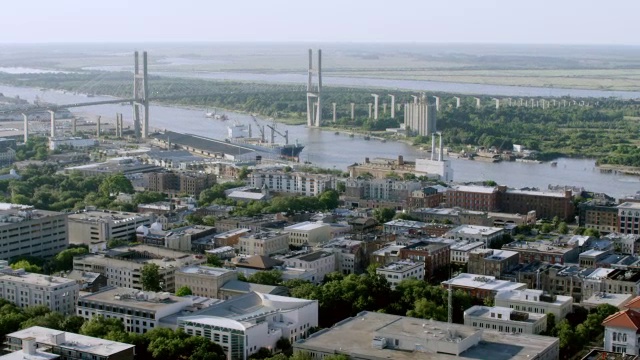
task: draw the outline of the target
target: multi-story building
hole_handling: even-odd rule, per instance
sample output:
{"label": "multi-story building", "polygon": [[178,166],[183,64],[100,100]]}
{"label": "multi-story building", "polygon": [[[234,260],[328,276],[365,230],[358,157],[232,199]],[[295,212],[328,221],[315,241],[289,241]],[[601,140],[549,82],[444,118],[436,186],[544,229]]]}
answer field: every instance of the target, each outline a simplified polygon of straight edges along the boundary
{"label": "multi-story building", "polygon": [[618,216],[618,210],[615,205],[615,201],[604,199],[596,199],[578,204],[578,225],[584,228],[597,230],[602,233],[617,232],[619,223]]}
{"label": "multi-story building", "polygon": [[[468,241],[460,241],[456,242],[450,246],[451,263],[465,264],[469,262],[470,254],[473,250],[480,249],[485,249],[485,242],[481,241],[475,241],[472,240]],[[474,271],[468,270],[472,272]]]}
{"label": "multi-story building", "polygon": [[216,231],[215,227],[200,225],[193,225],[181,227],[169,230],[163,230],[154,224],[150,227],[142,226],[138,227],[136,234],[138,241],[145,244],[181,251],[192,251],[196,242],[200,240],[210,240],[209,242],[213,243],[213,238]]}
{"label": "multi-story building", "polygon": [[441,283],[447,290],[450,286],[454,290],[459,290],[464,291],[473,296],[481,299],[488,298],[494,298],[498,291],[513,290],[521,290],[527,288],[527,284],[502,280],[497,280],[495,277],[476,274],[462,273],[457,276]]}
{"label": "multi-story building", "polygon": [[499,186],[498,206],[503,212],[525,214],[532,210],[536,211],[536,217],[544,219],[551,219],[557,216],[560,219],[564,221],[574,221],[575,207],[572,200],[572,191],[568,190],[563,192],[549,192],[509,189],[505,186]]}
{"label": "multi-story building", "polygon": [[[38,359],[57,358],[69,360],[85,360],[89,359],[112,360],[133,360],[135,357],[135,345],[118,342],[37,326],[35,326],[14,332],[6,335],[5,343],[10,351],[22,351],[24,356],[19,359]],[[45,357],[44,355],[58,355],[54,357]],[[36,348],[38,353],[36,357]]]}
{"label": "multi-story building", "polygon": [[153,172],[144,174],[145,180],[147,184],[146,190],[170,194],[171,195],[182,194],[188,194],[192,196],[198,196],[204,190],[214,185],[216,181],[215,175],[208,173],[184,172],[177,173],[171,172]]}
{"label": "multi-story building", "polygon": [[503,245],[503,249],[520,253],[520,262],[528,263],[539,262],[547,262],[553,264],[557,264],[574,263],[578,261],[580,251],[580,247],[571,245],[564,243],[556,243],[544,240],[540,240],[536,241],[516,241]]}
{"label": "multi-story building", "polygon": [[332,252],[336,254],[336,265],[337,271],[345,275],[351,274],[353,273],[358,274],[364,271],[365,264],[367,260],[365,254],[365,248],[366,244],[362,241],[343,238],[337,238],[321,246],[321,249],[328,252]]}
{"label": "multi-story building", "polygon": [[464,209],[482,211],[494,211],[498,210],[498,191],[496,187],[478,186],[472,186],[460,185],[447,189],[445,196],[445,207],[449,208],[458,207]]}
{"label": "multi-story building", "polygon": [[407,206],[410,209],[433,208],[440,206],[444,203],[444,196],[447,189],[441,186],[429,186],[423,188],[412,191],[409,196]]}
{"label": "multi-story building", "polygon": [[240,238],[240,240],[237,246],[239,254],[248,255],[259,255],[268,256],[285,253],[289,251],[289,233],[280,231],[262,231],[253,234],[249,234]]}
{"label": "multi-story building", "polygon": [[223,268],[218,268],[202,265],[193,265],[182,268],[176,271],[175,276],[175,288],[179,289],[184,286],[189,287],[193,295],[214,298],[220,298],[219,291],[224,284],[231,280],[236,280],[238,276],[236,271]]}
{"label": "multi-story building", "polygon": [[317,245],[329,241],[331,237],[331,225],[325,223],[306,221],[285,227],[283,230],[289,234],[289,244],[294,246],[311,245]]}
{"label": "multi-story building", "polygon": [[75,280],[66,278],[25,272],[24,269],[14,270],[9,267],[6,261],[2,261],[0,272],[0,298],[4,299],[22,308],[36,306],[44,306],[48,308],[52,311],[64,314],[71,314],[75,313],[75,304],[78,298],[80,287]]}
{"label": "multi-story building", "polygon": [[625,202],[617,206],[618,214],[618,227],[617,232],[624,234],[629,234],[640,235],[640,230],[639,228],[640,224],[640,202]]}
{"label": "multi-story building", "polygon": [[490,249],[475,249],[469,253],[468,270],[470,273],[484,275],[493,276],[497,278],[501,278],[503,274],[510,272],[520,263],[519,253],[513,251]]}
{"label": "multi-story building", "polygon": [[475,328],[486,329],[509,333],[538,334],[546,330],[547,322],[547,318],[546,314],[525,312],[506,307],[494,306],[495,307],[480,306],[476,305],[464,311],[464,324]]}
{"label": "multi-story building", "polygon": [[396,244],[386,246],[374,251],[371,255],[371,263],[375,263],[381,265],[386,265],[397,261],[402,260],[400,252],[406,245],[400,245]]}
{"label": "multi-story building", "polygon": [[542,290],[524,289],[526,290],[517,290],[499,291],[495,296],[494,300],[496,306],[513,309],[517,311],[523,311],[538,314],[554,314],[556,321],[564,319],[568,313],[572,312],[573,298],[569,296],[545,294]]}
{"label": "multi-story building", "polygon": [[476,241],[480,241],[484,242],[486,247],[490,246],[492,242],[501,240],[506,232],[503,228],[479,226],[475,225],[462,225],[448,231],[443,237],[456,240]]}
{"label": "multi-story building", "polygon": [[451,261],[450,250],[451,243],[442,239],[435,238],[433,239],[414,241],[408,244],[399,250],[401,259],[424,263],[424,275],[425,279],[430,279],[435,276],[437,271],[448,267]]}
{"label": "multi-story building", "polygon": [[399,261],[377,268],[376,273],[386,278],[390,285],[391,289],[395,289],[398,284],[403,280],[411,278],[414,278],[418,280],[424,280],[424,264],[419,262],[405,261]]}
{"label": "multi-story building", "polygon": [[247,182],[251,187],[261,189],[266,187],[269,191],[279,193],[290,193],[308,196],[317,196],[326,190],[335,189],[336,180],[334,176],[323,174],[314,174],[298,172],[289,172],[270,170],[254,170],[248,177]]}
{"label": "multi-story building", "polygon": [[248,229],[255,233],[261,231],[262,229],[275,221],[275,217],[268,215],[257,217],[234,217],[218,219],[215,224],[217,230],[223,232],[241,228],[244,229]]}
{"label": "multi-story building", "polygon": [[637,250],[637,244],[640,239],[640,235],[630,234],[622,234],[615,232],[611,232],[603,238],[609,240],[613,243],[613,247],[616,253],[629,254],[636,254]]}
{"label": "multi-story building", "polygon": [[79,271],[87,271],[100,273],[107,277],[109,286],[124,287],[142,290],[141,276],[144,265],[150,263],[158,265],[160,275],[162,279],[161,284],[164,291],[175,292],[175,271],[188,265],[201,264],[207,260],[201,255],[195,255],[163,248],[143,245],[116,248],[97,254],[90,254],[74,258],[73,269]]}
{"label": "multi-story building", "polygon": [[308,338],[293,343],[294,353],[302,352],[308,354],[314,359],[321,359],[330,355],[343,355],[353,359],[389,359],[412,360],[426,359],[449,360],[482,359],[499,359],[505,357],[505,351],[510,351],[506,357],[516,359],[557,360],[559,356],[559,339],[552,337],[533,335],[523,336],[519,333],[502,333],[489,329],[476,329],[470,326],[365,311],[351,318],[341,321],[329,329],[315,333]]}
{"label": "multi-story building", "polygon": [[317,271],[315,278],[311,280],[316,283],[322,282],[327,274],[328,274],[337,270],[336,261],[336,255],[335,253],[322,250],[318,250],[310,253],[299,255],[294,255],[281,258],[285,265],[296,268],[307,269],[312,269]]}
{"label": "multi-story building", "polygon": [[152,215],[105,210],[103,211],[84,211],[68,215],[69,238],[69,242],[75,244],[87,244],[115,239],[130,240],[134,240],[136,236],[136,231],[138,227],[143,225],[150,226],[152,222]]}
{"label": "multi-story building", "polygon": [[236,246],[242,236],[244,236],[250,232],[251,230],[243,228],[237,228],[232,230],[226,231],[215,235],[214,238],[215,247]]}
{"label": "multi-story building", "polygon": [[614,352],[619,354],[640,355],[640,341],[638,337],[638,329],[640,329],[640,297],[637,297],[626,304],[625,309],[610,316],[605,319],[602,324],[605,328],[604,335],[604,349],[610,352]]}
{"label": "multi-story building", "polygon": [[415,103],[405,103],[404,108],[404,121],[405,129],[413,135],[416,136],[426,136],[434,134],[437,130],[437,108],[436,104],[428,102],[428,98],[423,96],[419,102]]}
{"label": "multi-story building", "polygon": [[9,260],[24,256],[47,258],[54,256],[68,246],[68,228],[66,214],[50,211],[37,210],[30,206],[6,203],[0,203],[0,260]]}
{"label": "multi-story building", "polygon": [[139,334],[145,333],[149,330],[159,327],[175,327],[175,322],[160,322],[164,318],[184,312],[192,312],[211,305],[220,300],[204,299],[192,296],[178,297],[166,292],[159,293],[118,287],[119,288],[108,288],[102,291],[81,297],[78,301],[76,314],[88,320],[96,316],[121,320],[126,331]]}
{"label": "multi-story building", "polygon": [[103,275],[99,273],[90,272],[84,271],[71,271],[64,274],[64,277],[71,280],[75,280],[78,284],[80,288],[80,291],[91,292],[95,292],[107,286],[108,286],[108,279]]}
{"label": "multi-story building", "polygon": [[235,297],[188,316],[178,318],[178,327],[183,330],[189,335],[199,336],[220,345],[224,350],[228,360],[241,359],[247,359],[261,348],[275,349],[278,341],[282,338],[288,339],[292,343],[305,338],[309,335],[310,330],[318,325],[318,300],[307,300],[261,293],[252,292],[247,294]]}
{"label": "multi-story building", "polygon": [[390,221],[383,224],[383,231],[388,234],[415,233],[419,233],[428,224],[418,221],[406,220],[400,219],[396,219]]}
{"label": "multi-story building", "polygon": [[592,249],[587,251],[586,251],[579,254],[579,266],[586,268],[592,268],[596,267],[598,263],[602,260],[606,258],[611,254],[611,250],[600,250]]}

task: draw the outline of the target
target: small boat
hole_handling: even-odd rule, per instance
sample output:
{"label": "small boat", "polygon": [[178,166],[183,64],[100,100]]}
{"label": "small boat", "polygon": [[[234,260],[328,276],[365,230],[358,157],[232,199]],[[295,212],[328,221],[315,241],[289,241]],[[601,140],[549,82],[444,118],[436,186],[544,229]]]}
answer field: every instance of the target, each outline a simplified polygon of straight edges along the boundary
{"label": "small boat", "polygon": [[339,135],[339,132],[336,132],[333,134],[338,135]]}
{"label": "small boat", "polygon": [[553,161],[549,164],[553,167],[556,167],[557,165],[557,161]]}
{"label": "small boat", "polygon": [[215,115],[215,119],[219,120],[223,120],[224,121],[228,120],[228,116],[225,114],[221,114],[223,115],[217,114],[219,115]]}

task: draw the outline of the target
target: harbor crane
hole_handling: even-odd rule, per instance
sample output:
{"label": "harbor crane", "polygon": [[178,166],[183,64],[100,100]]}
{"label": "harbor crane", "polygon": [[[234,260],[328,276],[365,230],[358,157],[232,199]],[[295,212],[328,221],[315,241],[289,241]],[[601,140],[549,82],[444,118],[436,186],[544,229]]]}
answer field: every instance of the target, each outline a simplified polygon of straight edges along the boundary
{"label": "harbor crane", "polygon": [[281,136],[285,139],[285,145],[288,145],[288,140],[289,142],[288,135],[288,130],[285,130],[284,134],[279,131],[274,127],[276,126],[267,125],[265,125],[271,129],[271,142],[272,144],[275,143],[275,133],[279,134]]}
{"label": "harbor crane", "polygon": [[[262,126],[260,125],[255,117],[256,116],[251,115],[252,120],[254,121],[260,133],[261,137],[261,140],[264,144],[265,140],[265,135],[264,126]],[[272,137],[273,139],[273,135],[272,133]]]}

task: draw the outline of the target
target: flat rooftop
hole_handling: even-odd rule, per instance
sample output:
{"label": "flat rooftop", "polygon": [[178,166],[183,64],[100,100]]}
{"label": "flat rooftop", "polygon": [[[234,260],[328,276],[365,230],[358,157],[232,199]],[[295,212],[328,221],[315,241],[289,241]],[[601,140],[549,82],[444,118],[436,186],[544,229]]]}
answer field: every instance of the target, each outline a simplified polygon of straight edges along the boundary
{"label": "flat rooftop", "polygon": [[[560,306],[564,304],[568,301],[573,301],[573,298],[570,296],[558,295],[553,295],[552,299],[556,299],[553,301],[541,301],[540,298],[545,293],[541,290],[528,289],[524,290],[510,290],[500,291],[495,295],[495,300],[508,301],[513,301],[535,303],[544,303],[551,304],[556,306]],[[538,300],[534,302],[534,295]],[[528,299],[524,294],[525,295],[529,295]]]}
{"label": "flat rooftop", "polygon": [[505,230],[502,228],[481,226],[475,225],[462,225],[448,231],[447,234],[455,234],[478,235],[491,235],[499,232],[503,232]]}
{"label": "flat rooftop", "polygon": [[624,202],[617,206],[620,209],[631,209],[635,210],[636,209],[640,209],[640,203],[636,202]]}
{"label": "flat rooftop", "polygon": [[234,229],[221,233],[215,235],[214,238],[219,239],[224,239],[235,236],[240,235],[247,233],[251,231],[250,229],[240,228],[236,228],[238,229]]}
{"label": "flat rooftop", "polygon": [[54,288],[58,286],[62,287],[71,286],[77,284],[76,280],[61,277],[16,271],[12,271],[7,268],[0,273],[0,282],[5,282],[5,281],[14,283],[29,284]]}
{"label": "flat rooftop", "polygon": [[486,246],[484,241],[461,241],[455,243],[451,245],[450,249],[452,250],[463,251],[471,251],[480,247]]}
{"label": "flat rooftop", "polygon": [[559,192],[553,192],[537,191],[531,190],[511,189],[507,189],[506,193],[513,194],[527,195],[536,196],[542,196],[551,197],[564,198],[566,194]]}
{"label": "flat rooftop", "polygon": [[[491,307],[485,306],[479,306],[477,305],[465,310],[465,315],[484,319],[488,319],[498,321],[507,321],[514,322],[531,323],[535,323],[547,315],[545,314],[535,313],[531,313],[520,311],[516,311],[512,309],[498,306]],[[496,314],[498,312],[511,314],[514,313],[519,313],[528,314],[528,315],[517,320],[510,319],[510,317],[504,318],[492,317],[491,314],[492,313]]]}
{"label": "flat rooftop", "polygon": [[306,222],[298,223],[284,228],[285,231],[311,231],[320,228],[328,227],[329,225],[325,223],[310,222],[308,221]]}
{"label": "flat rooftop", "polygon": [[582,306],[595,307],[602,304],[608,304],[620,308],[635,297],[631,294],[624,294],[602,293],[596,293],[587,299],[582,301]]}
{"label": "flat rooftop", "polygon": [[480,289],[493,291],[514,290],[527,289],[527,284],[494,279],[496,277],[474,274],[462,273],[455,277],[447,281],[443,281],[442,284],[447,285],[451,285],[455,287],[475,288]]}
{"label": "flat rooftop", "polygon": [[[504,360],[523,360],[534,359],[539,354],[557,343],[558,339],[551,337],[523,334],[500,333],[496,331],[475,329],[470,327],[458,324],[449,324],[441,322],[372,312],[362,312],[356,316],[338,323],[331,328],[312,334],[309,338],[293,343],[294,348],[304,351],[306,349],[347,355],[352,358],[365,359],[428,360],[479,359]],[[382,331],[389,334],[397,333],[401,337],[414,337],[424,332],[425,328],[436,329],[433,333],[436,337],[440,332],[443,337],[451,330],[464,337],[480,332],[482,341],[463,352],[458,356],[441,353],[396,350],[388,348],[382,349],[377,349],[372,346],[372,340]]]}
{"label": "flat rooftop", "polygon": [[418,263],[407,261],[397,261],[399,262],[394,262],[381,267],[376,270],[379,270],[401,272],[402,272],[418,267],[424,267],[424,263]]}
{"label": "flat rooftop", "polygon": [[494,261],[499,261],[515,256],[519,256],[519,253],[514,251],[495,249],[475,249],[470,252],[476,254],[485,254],[485,260]]}
{"label": "flat rooftop", "polygon": [[16,338],[23,340],[30,337],[35,338],[37,343],[42,343],[50,345],[54,345],[50,340],[49,335],[64,333],[65,341],[62,345],[64,348],[78,350],[76,351],[103,356],[111,356],[136,346],[128,344],[97,338],[78,334],[56,330],[38,326],[34,326],[29,328],[12,333],[6,336]]}
{"label": "flat rooftop", "polygon": [[459,215],[461,211],[460,209],[452,208],[419,208],[421,209],[416,209],[411,212],[421,214],[442,215],[457,216]]}
{"label": "flat rooftop", "polygon": [[458,191],[465,192],[482,193],[489,194],[497,192],[497,189],[494,187],[479,186],[465,185],[460,185],[452,188],[453,190]]}
{"label": "flat rooftop", "polygon": [[192,299],[185,297],[179,297],[166,293],[159,293],[137,290],[129,288],[112,288],[107,290],[91,294],[80,298],[79,301],[89,301],[112,305],[121,306],[146,310],[155,311],[170,305],[177,303],[184,303],[185,307],[192,304]]}
{"label": "flat rooftop", "polygon": [[574,247],[549,241],[543,240],[539,240],[535,241],[514,241],[510,243],[503,245],[503,249],[508,249],[516,251],[528,251],[549,253],[553,253],[561,255],[570,252],[574,250]]}
{"label": "flat rooftop", "polygon": [[208,266],[198,265],[194,265],[192,266],[188,266],[183,268],[177,271],[186,274],[197,274],[213,276],[221,276],[225,274],[231,273],[235,272],[232,270]]}
{"label": "flat rooftop", "polygon": [[8,203],[0,203],[0,226],[7,225],[14,223],[18,223],[31,220],[44,218],[52,216],[63,215],[63,213],[58,212],[34,209],[33,206],[24,205]]}
{"label": "flat rooftop", "polygon": [[115,222],[120,221],[132,221],[136,219],[145,218],[149,218],[149,215],[137,213],[106,210],[101,211],[97,210],[91,211],[83,211],[69,215],[68,218],[75,221],[91,221],[96,222],[113,221]]}
{"label": "flat rooftop", "polygon": [[418,221],[396,219],[383,224],[386,226],[394,226],[401,227],[418,229],[422,228],[427,225],[426,223]]}

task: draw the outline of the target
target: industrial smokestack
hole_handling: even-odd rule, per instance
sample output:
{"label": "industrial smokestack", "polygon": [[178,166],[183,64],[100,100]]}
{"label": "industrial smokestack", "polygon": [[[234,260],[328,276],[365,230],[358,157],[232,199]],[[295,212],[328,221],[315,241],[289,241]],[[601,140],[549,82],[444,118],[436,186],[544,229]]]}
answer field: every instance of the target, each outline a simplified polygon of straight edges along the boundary
{"label": "industrial smokestack", "polygon": [[436,137],[435,133],[432,133],[432,137],[431,152],[431,160],[435,160],[435,149]]}

